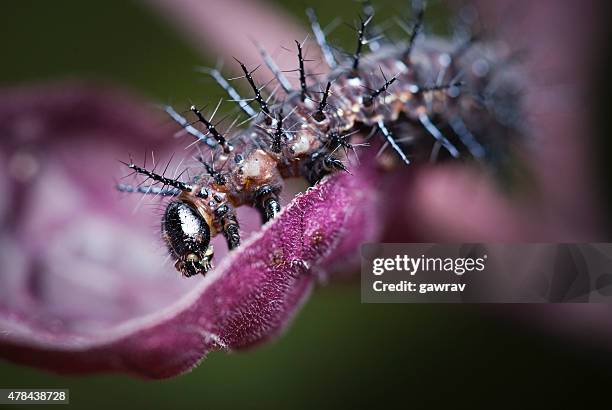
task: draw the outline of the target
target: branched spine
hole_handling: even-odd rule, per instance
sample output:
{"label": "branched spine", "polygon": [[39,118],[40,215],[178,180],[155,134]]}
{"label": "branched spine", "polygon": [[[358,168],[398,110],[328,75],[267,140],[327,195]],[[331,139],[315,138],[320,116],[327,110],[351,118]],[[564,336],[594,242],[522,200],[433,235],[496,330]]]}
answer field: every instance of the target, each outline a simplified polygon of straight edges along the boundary
{"label": "branched spine", "polygon": [[373,18],[373,14],[364,19],[360,17],[360,25],[358,30],[358,34],[356,50],[353,56],[353,62],[352,69],[354,74],[356,74],[358,69],[362,50],[363,46],[367,43],[365,39],[365,33],[367,26]]}
{"label": "branched spine", "polygon": [[146,169],[135,164],[131,161],[130,163],[121,162],[129,168],[133,170],[137,173],[144,175],[153,180],[169,186],[173,187],[182,191],[191,191],[192,186],[185,183],[174,179],[168,178],[163,175],[160,175]]}
{"label": "branched spine", "polygon": [[397,79],[396,75],[390,79],[385,81],[385,83],[380,88],[375,90],[363,98],[363,102],[364,106],[368,107],[371,106],[377,97],[384,92],[386,92],[389,87],[397,80]]}
{"label": "branched spine", "polygon": [[416,39],[422,28],[424,15],[424,9],[420,8],[417,14],[416,21],[413,27],[412,33],[411,33],[408,44],[402,55],[402,61],[409,62]]}
{"label": "branched spine", "polygon": [[326,108],[327,104],[327,100],[328,98],[330,93],[331,81],[328,81],[325,91],[322,98],[321,102],[320,102],[317,110],[313,116],[315,120],[320,122],[324,120],[325,118],[324,109]]}
{"label": "branched spine", "polygon": [[306,100],[307,94],[306,76],[305,72],[304,61],[301,44],[296,40],[295,41],[298,52],[299,68],[299,72],[301,91],[300,97],[302,102]]}
{"label": "branched spine", "polygon": [[231,144],[229,144],[223,135],[217,130],[215,126],[204,117],[199,109],[195,106],[191,106],[190,109],[196,116],[200,122],[204,124],[210,133],[223,149],[225,153],[231,152],[232,148]]}
{"label": "branched spine", "polygon": [[253,71],[249,72],[245,65],[239,60],[234,58],[240,66],[249,84],[253,90],[255,94],[255,99],[259,105],[261,109],[261,111],[265,113],[269,118],[270,112],[267,102],[263,98],[260,90],[256,85],[252,76]]}

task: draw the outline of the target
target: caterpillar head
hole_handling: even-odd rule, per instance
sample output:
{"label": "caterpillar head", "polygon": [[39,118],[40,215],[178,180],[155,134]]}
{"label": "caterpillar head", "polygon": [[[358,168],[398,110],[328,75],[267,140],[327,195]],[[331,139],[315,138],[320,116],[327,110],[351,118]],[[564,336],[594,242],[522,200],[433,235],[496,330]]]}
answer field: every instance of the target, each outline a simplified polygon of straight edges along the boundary
{"label": "caterpillar head", "polygon": [[175,268],[186,277],[205,273],[212,267],[211,262],[214,252],[210,244],[211,234],[210,227],[204,218],[190,205],[182,201],[172,201],[167,205],[162,222],[162,237],[166,244],[170,253],[176,259]]}

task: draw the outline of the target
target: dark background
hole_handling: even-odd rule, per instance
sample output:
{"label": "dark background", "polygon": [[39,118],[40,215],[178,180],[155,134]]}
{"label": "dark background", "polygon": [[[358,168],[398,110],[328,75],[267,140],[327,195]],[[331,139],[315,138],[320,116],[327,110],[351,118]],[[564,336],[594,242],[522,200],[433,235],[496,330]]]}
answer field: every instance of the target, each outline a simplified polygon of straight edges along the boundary
{"label": "dark background", "polygon": [[[291,408],[325,408],[379,406],[388,401],[416,408],[444,403],[453,406],[459,401],[493,408],[514,403],[554,408],[578,399],[580,408],[607,395],[612,374],[612,351],[601,344],[590,346],[588,334],[575,341],[554,332],[547,323],[529,323],[529,310],[535,307],[440,305],[361,305],[358,281],[350,283],[336,283],[316,291],[282,339],[250,351],[228,354],[217,352],[210,355],[203,364],[190,373],[165,381],[142,381],[119,375],[66,377],[0,362],[0,387],[62,387],[71,389],[71,407],[107,409],[114,406],[183,408],[188,409],[274,407]],[[214,65],[214,58],[202,59],[173,29],[141,4],[125,1],[86,2],[74,0],[2,2],[0,86],[62,79],[87,78],[123,85],[159,102],[216,101],[222,94],[192,68],[201,65]],[[351,22],[359,11],[352,1],[276,1],[306,24],[303,10],[310,5],[321,15],[339,16]],[[339,27],[334,37],[344,44],[353,36],[348,28]],[[398,8],[397,2],[383,1],[383,16]],[[610,152],[608,139],[602,141],[602,152]],[[604,116],[610,106],[602,103],[599,115]],[[433,16],[442,16],[444,11],[434,6]],[[442,20],[433,22],[443,29]]]}

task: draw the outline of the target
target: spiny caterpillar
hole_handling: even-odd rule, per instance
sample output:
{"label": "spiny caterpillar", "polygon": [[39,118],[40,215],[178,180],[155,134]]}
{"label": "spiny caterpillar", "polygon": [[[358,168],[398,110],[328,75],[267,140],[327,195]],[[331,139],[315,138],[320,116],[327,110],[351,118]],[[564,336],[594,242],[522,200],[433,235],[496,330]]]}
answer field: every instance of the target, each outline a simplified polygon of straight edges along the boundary
{"label": "spiny caterpillar", "polygon": [[520,133],[519,97],[515,78],[504,73],[512,57],[498,45],[485,43],[474,35],[465,35],[459,40],[422,36],[423,6],[413,10],[415,18],[403,43],[394,43],[383,38],[379,29],[370,28],[373,17],[372,7],[366,4],[358,25],[355,51],[343,58],[329,45],[312,9],[308,11],[315,39],[330,70],[324,81],[308,85],[303,44],[295,40],[300,88],[295,89],[265,50],[260,50],[264,61],[285,95],[271,103],[254,80],[252,73],[243,62],[236,60],[255,96],[244,100],[217,69],[208,70],[210,74],[238,105],[251,121],[247,128],[230,136],[224,135],[199,108],[190,107],[195,120],[193,124],[168,105],[164,110],[198,142],[211,151],[209,160],[200,154],[201,173],[185,182],[158,174],[130,162],[125,165],[156,183],[150,186],[118,185],[122,192],[137,192],[175,198],[167,206],[162,222],[162,236],[179,272],[188,277],[206,273],[212,266],[213,250],[210,244],[211,237],[219,233],[224,235],[230,250],[240,246],[240,230],[235,208],[245,205],[255,207],[260,213],[264,223],[274,218],[280,211],[279,195],[285,178],[302,177],[314,185],[329,173],[348,171],[349,154],[359,147],[377,145],[379,159],[386,150],[385,160],[408,164],[420,159],[473,157],[497,166],[504,161],[510,139]]}

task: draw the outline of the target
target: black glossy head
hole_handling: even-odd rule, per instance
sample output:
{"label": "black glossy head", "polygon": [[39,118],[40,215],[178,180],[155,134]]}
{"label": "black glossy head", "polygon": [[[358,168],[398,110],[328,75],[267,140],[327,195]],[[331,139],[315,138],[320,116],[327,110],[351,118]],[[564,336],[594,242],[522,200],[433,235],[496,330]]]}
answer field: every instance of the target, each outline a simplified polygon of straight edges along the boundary
{"label": "black glossy head", "polygon": [[184,276],[188,277],[200,274],[205,274],[211,267],[211,260],[213,255],[212,246],[210,246],[210,228],[205,220],[193,207],[186,203],[181,201],[173,201],[168,204],[162,222],[162,237],[166,243],[170,253],[176,258],[176,267]]}

